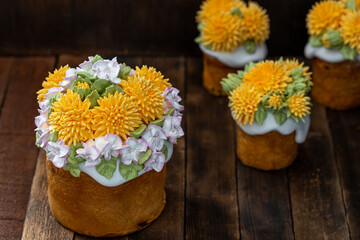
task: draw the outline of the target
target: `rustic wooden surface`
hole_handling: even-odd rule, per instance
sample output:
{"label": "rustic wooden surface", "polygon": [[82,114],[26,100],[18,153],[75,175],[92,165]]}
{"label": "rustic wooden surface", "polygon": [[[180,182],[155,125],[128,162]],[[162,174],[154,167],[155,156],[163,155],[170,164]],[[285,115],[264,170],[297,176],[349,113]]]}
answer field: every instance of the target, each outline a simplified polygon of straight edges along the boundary
{"label": "rustic wooden surface", "polygon": [[[226,98],[218,98],[208,94],[203,88],[201,79],[202,63],[200,58],[174,57],[119,57],[120,61],[125,61],[132,66],[144,64],[153,65],[172,81],[175,86],[180,89],[185,107],[183,126],[186,136],[180,140],[168,165],[166,186],[167,196],[167,204],[164,211],[158,219],[144,230],[127,236],[113,239],[354,239],[360,239],[360,176],[359,172],[360,168],[360,109],[343,112],[329,110],[315,103],[312,110],[310,131],[306,142],[300,146],[297,159],[288,169],[269,172],[260,171],[244,166],[236,157],[235,125],[228,110]],[[49,71],[66,63],[76,67],[86,56],[61,55],[42,57],[0,57],[0,157],[0,239],[49,239],[80,240],[93,239],[72,232],[62,227],[54,218],[49,209],[46,193],[47,189],[44,153],[34,146],[33,120],[36,115],[36,92]]]}
{"label": "rustic wooden surface", "polygon": [[[194,43],[194,39],[198,34],[195,21],[195,16],[200,7],[202,0],[105,0],[88,0],[0,0],[0,27],[1,31],[0,46],[0,54],[34,54],[87,53],[92,54],[96,52],[105,53],[163,55],[201,55],[198,46]],[[270,56],[291,55],[302,55],[304,46],[308,38],[305,26],[305,17],[315,0],[255,0],[266,9],[270,17],[271,33],[268,43]]]}

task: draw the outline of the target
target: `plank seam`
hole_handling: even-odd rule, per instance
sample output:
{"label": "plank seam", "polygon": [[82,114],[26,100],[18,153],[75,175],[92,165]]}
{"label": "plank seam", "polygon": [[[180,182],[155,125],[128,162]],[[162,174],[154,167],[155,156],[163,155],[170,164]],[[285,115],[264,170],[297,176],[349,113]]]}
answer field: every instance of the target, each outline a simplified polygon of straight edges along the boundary
{"label": "plank seam", "polygon": [[[241,227],[240,214],[240,209],[239,198],[240,200],[239,193],[239,188],[238,184],[239,178],[237,172],[238,174],[238,162],[239,160],[237,158],[237,145],[236,143],[237,135],[238,134],[234,134],[233,140],[234,146],[234,152],[235,168],[236,188],[236,192],[238,211],[238,218],[239,230],[239,234],[240,240],[242,239]],[[237,129],[236,126],[237,128],[236,124],[233,124],[233,131],[236,133]]]}
{"label": "plank seam", "polygon": [[2,115],[3,107],[5,103],[10,83],[10,79],[9,81],[13,68],[12,66],[14,65],[15,59],[14,59],[11,64],[11,68],[7,77],[5,81],[5,88],[4,92],[3,97],[1,100],[0,111],[0,118]]}
{"label": "plank seam", "polygon": [[293,210],[291,198],[291,194],[290,181],[289,175],[288,168],[286,170],[286,174],[288,189],[288,194],[289,202],[291,221],[291,226],[293,238],[294,240],[296,239],[295,236],[295,230],[293,216]]}

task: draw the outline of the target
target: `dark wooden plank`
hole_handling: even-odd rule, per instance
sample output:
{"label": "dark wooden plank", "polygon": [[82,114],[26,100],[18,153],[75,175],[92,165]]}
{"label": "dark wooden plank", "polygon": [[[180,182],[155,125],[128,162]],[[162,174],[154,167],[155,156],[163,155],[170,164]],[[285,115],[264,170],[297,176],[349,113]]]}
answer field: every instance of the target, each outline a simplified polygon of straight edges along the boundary
{"label": "dark wooden plank", "polygon": [[29,196],[31,184],[31,180],[34,172],[35,162],[38,150],[34,143],[34,135],[14,135],[0,135],[0,216],[0,239],[18,239],[20,238],[26,211],[26,208]]}
{"label": "dark wooden plank", "polygon": [[37,239],[38,240],[45,240],[54,238],[55,235],[57,239],[72,240],[74,233],[61,226],[52,215],[48,204],[47,193],[46,164],[46,157],[45,152],[41,150],[37,160],[36,171],[32,183],[31,191],[22,235],[22,239],[25,240]]}
{"label": "dark wooden plank", "polygon": [[292,166],[288,169],[293,217],[294,229],[296,239],[349,239],[349,232],[345,216],[345,212],[341,194],[339,179],[336,166],[330,132],[327,122],[326,112],[324,108],[315,102],[312,108],[310,129],[308,137],[305,143],[300,146],[298,157]]}
{"label": "dark wooden plank", "polygon": [[0,105],[1,107],[4,99],[5,93],[7,89],[9,80],[9,75],[14,62],[14,57],[0,57]]}
{"label": "dark wooden plank", "polygon": [[187,156],[186,183],[186,239],[240,239],[239,231],[236,180],[234,137],[233,122],[227,108],[227,99],[213,96],[207,93],[203,87],[201,79],[202,67],[201,60],[190,58],[187,63],[187,116],[187,142],[186,146]]}
{"label": "dark wooden plank", "polygon": [[327,113],[334,146],[335,154],[339,171],[340,181],[342,187],[343,197],[345,204],[346,214],[350,232],[351,239],[360,239],[360,176],[359,172],[360,166],[360,119],[360,109],[345,111],[336,111],[327,109]]}
{"label": "dark wooden plank", "polygon": [[291,206],[289,196],[289,185],[286,170],[273,171],[269,172],[262,171],[247,167],[237,160],[238,192],[240,217],[241,239],[287,239],[294,239],[294,235],[292,227]]}
{"label": "dark wooden plank", "polygon": [[42,82],[48,74],[48,72],[53,70],[55,59],[54,57],[20,57],[15,59],[9,75],[10,81],[0,120],[0,134],[29,134],[34,135],[34,117],[38,114],[36,109],[38,108],[36,97],[36,93],[41,87]]}

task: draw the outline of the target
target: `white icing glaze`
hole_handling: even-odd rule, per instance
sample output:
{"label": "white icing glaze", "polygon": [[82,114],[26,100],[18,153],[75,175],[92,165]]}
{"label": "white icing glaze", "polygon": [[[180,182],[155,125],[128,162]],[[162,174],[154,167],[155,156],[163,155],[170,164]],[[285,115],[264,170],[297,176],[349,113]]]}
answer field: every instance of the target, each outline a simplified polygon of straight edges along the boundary
{"label": "white icing glaze", "polygon": [[295,137],[295,141],[300,144],[304,142],[308,133],[310,125],[310,119],[309,115],[304,117],[305,123],[301,121],[297,124],[292,118],[288,118],[281,126],[278,125],[274,116],[272,113],[268,112],[267,117],[264,121],[262,125],[258,125],[255,120],[252,125],[248,124],[244,126],[239,124],[239,127],[246,133],[250,135],[260,135],[265,134],[272,131],[278,131],[280,134],[285,135],[291,134],[292,132],[296,131]]}
{"label": "white icing glaze", "polygon": [[[346,61],[345,57],[342,54],[339,50],[336,50],[328,49],[323,46],[319,47],[315,47],[307,43],[305,47],[304,52],[305,57],[309,58],[310,59],[316,57],[322,60],[332,63],[336,63]],[[360,55],[359,53],[356,57],[356,61],[360,61]]]}
{"label": "white icing glaze", "polygon": [[[100,184],[107,187],[113,187],[118,186],[128,181],[122,177],[119,170],[120,161],[118,158],[116,169],[114,173],[112,178],[110,180],[103,176],[97,172],[96,167],[85,167],[85,162],[80,163],[78,166],[80,167],[81,171],[85,173],[91,177]],[[165,145],[167,146],[168,150],[168,156],[165,162],[166,163],[169,161],[172,155],[173,151],[173,144],[169,143],[170,142],[165,141]],[[142,170],[138,173],[138,177],[139,176],[145,173],[145,172],[146,171]]]}
{"label": "white icing glaze", "polygon": [[230,67],[237,68],[243,67],[244,66],[248,63],[252,61],[254,61],[253,62],[262,60],[266,58],[267,54],[267,47],[265,43],[264,44],[256,46],[256,51],[252,54],[247,52],[244,47],[243,45],[239,46],[237,49],[230,53],[221,51],[214,51],[207,49],[200,44],[199,44],[201,51],[210,57],[214,58],[226,65]]}

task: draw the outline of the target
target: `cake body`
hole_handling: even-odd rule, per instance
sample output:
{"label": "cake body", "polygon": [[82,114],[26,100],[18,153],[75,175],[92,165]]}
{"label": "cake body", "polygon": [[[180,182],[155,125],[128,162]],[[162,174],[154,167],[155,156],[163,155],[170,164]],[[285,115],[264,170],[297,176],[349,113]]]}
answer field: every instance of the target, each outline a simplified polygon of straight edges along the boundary
{"label": "cake body", "polygon": [[312,92],[312,96],[316,101],[325,106],[338,110],[343,110],[355,108],[360,106],[360,61],[349,61],[349,60],[337,63],[331,63],[315,57],[312,61],[313,69],[313,80],[314,84]]}
{"label": "cake body", "polygon": [[100,184],[86,174],[82,172],[79,178],[75,178],[67,171],[56,167],[49,161],[47,161],[48,197],[51,210],[54,216],[63,226],[81,234],[97,237],[109,237],[125,235],[142,229],[146,227],[160,215],[166,203],[164,191],[166,166],[159,173],[153,170],[146,173],[130,181],[115,187],[106,187]]}

